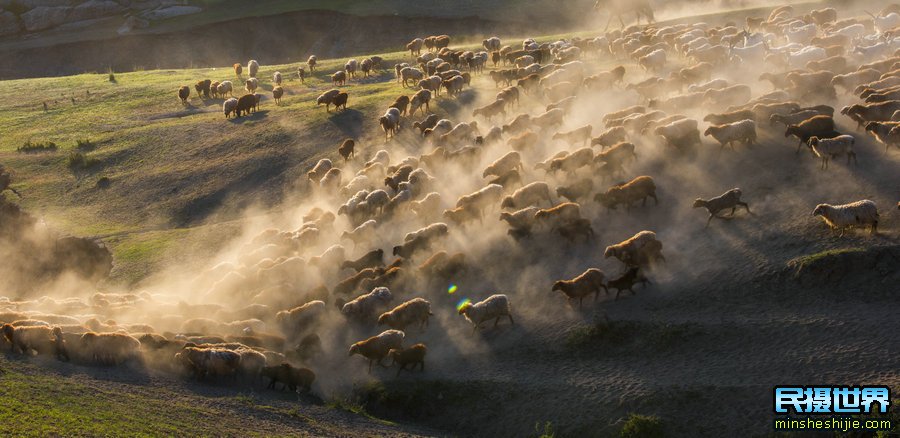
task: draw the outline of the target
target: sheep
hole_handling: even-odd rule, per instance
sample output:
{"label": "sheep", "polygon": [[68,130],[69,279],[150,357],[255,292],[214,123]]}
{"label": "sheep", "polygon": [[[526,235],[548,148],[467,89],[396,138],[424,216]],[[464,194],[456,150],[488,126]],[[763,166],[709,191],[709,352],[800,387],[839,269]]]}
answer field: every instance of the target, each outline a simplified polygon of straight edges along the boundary
{"label": "sheep", "polygon": [[325,174],[333,168],[332,160],[326,158],[324,159],[320,159],[314,167],[307,174],[308,180],[314,183],[319,183],[321,179],[325,176]]}
{"label": "sheep", "polygon": [[460,123],[456,125],[449,131],[439,136],[436,142],[441,145],[451,145],[463,141],[471,141],[474,137],[478,135],[478,128],[476,120],[468,123]]}
{"label": "sheep", "polygon": [[603,165],[602,169],[610,174],[614,174],[621,173],[624,169],[623,167],[626,161],[632,160],[636,157],[634,144],[627,142],[622,142],[614,145],[607,151],[601,152],[592,158],[593,163]]}
{"label": "sheep", "polygon": [[616,293],[615,300],[617,301],[621,292],[627,290],[635,294],[633,289],[634,285],[641,283],[645,285],[651,283],[644,276],[639,273],[639,267],[629,267],[622,275],[614,279],[610,279],[607,283],[607,288],[616,289]]}
{"label": "sheep", "polygon": [[494,116],[499,115],[502,117],[505,117],[505,113],[506,103],[503,99],[498,99],[493,102],[480,108],[476,108],[473,112],[472,117],[483,116],[486,120],[490,121]]}
{"label": "sheep", "polygon": [[556,189],[557,196],[565,198],[572,202],[576,202],[580,199],[589,196],[591,191],[593,190],[594,185],[592,180],[588,178],[583,178],[567,186],[561,186]]}
{"label": "sheep", "polygon": [[448,231],[448,227],[446,224],[438,222],[429,225],[413,232],[407,233],[404,237],[404,242],[408,242],[421,237],[431,239],[446,235]]}
{"label": "sheep", "polygon": [[703,136],[711,136],[717,140],[721,145],[720,150],[726,146],[738,141],[750,145],[754,144],[757,138],[755,121],[749,119],[722,125],[715,125],[708,127]]}
{"label": "sheep", "polygon": [[373,316],[378,308],[383,306],[390,302],[392,298],[391,291],[386,287],[376,287],[368,293],[361,295],[346,303],[341,308],[341,313],[349,318],[355,318],[361,321],[369,319]]}
{"label": "sheep", "polygon": [[507,87],[498,92],[496,96],[496,100],[502,100],[507,106],[512,107],[513,105],[518,106],[519,102],[519,91],[517,87]]}
{"label": "sheep", "polygon": [[405,349],[390,349],[388,354],[392,359],[392,365],[397,363],[400,367],[397,372],[396,376],[399,376],[401,371],[406,369],[407,365],[411,365],[410,371],[414,371],[418,364],[424,373],[424,359],[427,352],[427,348],[422,342]]}
{"label": "sheep", "polygon": [[189,98],[190,94],[190,88],[187,86],[181,86],[178,91],[178,96],[181,101],[182,105],[187,105],[187,99]]}
{"label": "sheep", "polygon": [[572,300],[577,299],[579,304],[579,308],[581,308],[583,299],[586,296],[594,292],[594,301],[598,299],[601,287],[604,291],[608,292],[606,285],[604,283],[605,275],[601,270],[594,268],[590,268],[578,276],[570,280],[560,280],[555,282],[552,287],[552,291],[561,291],[566,297],[571,305]]}
{"label": "sheep", "polygon": [[283,385],[282,390],[289,389],[294,392],[301,388],[305,392],[309,392],[316,377],[314,372],[307,368],[298,368],[286,363],[279,364],[281,365],[267,366],[263,367],[260,372],[261,377],[267,377],[271,380],[266,388],[275,389],[275,385],[278,381]]}
{"label": "sheep", "polygon": [[239,63],[234,63],[233,65],[233,69],[237,77],[240,78],[243,71],[243,68],[241,64]]}
{"label": "sheep", "polygon": [[611,70],[602,72],[601,72],[592,76],[589,76],[583,79],[582,86],[588,89],[593,89],[606,90],[611,88],[615,85],[623,82],[625,71],[625,66],[619,66]]}
{"label": "sheep", "polygon": [[555,108],[537,116],[531,118],[531,124],[537,127],[545,129],[554,126],[562,124],[566,112],[560,108]]}
{"label": "sheep", "polygon": [[586,125],[571,131],[565,132],[558,132],[551,137],[554,140],[560,139],[570,144],[577,144],[579,143],[584,144],[591,140],[592,129],[592,125]]}
{"label": "sheep", "polygon": [[721,125],[728,124],[744,120],[751,120],[755,118],[755,113],[749,109],[743,109],[745,110],[732,111],[732,112],[716,114],[715,113],[709,114],[704,117],[703,121],[708,122],[713,125]]}
{"label": "sheep", "polygon": [[890,145],[898,143],[898,139],[900,139],[900,132],[895,131],[895,127],[900,126],[899,122],[868,122],[865,127],[866,132],[870,132],[876,139],[878,141],[885,145],[885,153],[887,153]]}
{"label": "sheep", "polygon": [[378,325],[386,325],[390,328],[403,331],[407,326],[418,323],[422,329],[428,326],[428,318],[434,314],[431,311],[431,304],[426,300],[422,298],[415,298],[399,305],[393,309],[380,315],[378,319]]}
{"label": "sheep", "polygon": [[840,205],[818,204],[811,215],[816,216],[821,216],[831,230],[833,235],[835,229],[840,230],[840,237],[843,237],[845,229],[850,227],[859,226],[863,227],[867,226],[871,226],[871,234],[876,234],[879,216],[875,202],[868,200],[862,200],[851,203]]}
{"label": "sheep", "polygon": [[332,89],[323,93],[317,97],[316,102],[317,106],[322,104],[326,104],[326,111],[330,113],[330,105],[333,103],[336,96],[341,93],[339,89]]}
{"label": "sheep", "polygon": [[773,114],[769,117],[770,125],[774,125],[777,123],[781,123],[786,127],[792,125],[798,124],[817,115],[827,115],[815,110],[802,110],[788,114],[781,114],[777,113]]}
{"label": "sheep", "polygon": [[507,209],[508,208],[519,209],[538,204],[545,199],[553,207],[553,201],[550,195],[549,184],[539,181],[528,184],[517,190],[511,195],[503,199],[501,203],[501,208]]}
{"label": "sheep", "polygon": [[692,205],[693,208],[706,208],[709,213],[709,217],[707,221],[706,226],[708,227],[712,219],[718,215],[718,213],[729,208],[731,209],[731,216],[735,215],[735,211],[738,206],[744,207],[750,214],[749,205],[741,200],[742,192],[740,188],[733,188],[719,196],[705,200],[701,198],[697,198]]}
{"label": "sheep", "polygon": [[338,152],[345,161],[349,161],[354,156],[355,148],[355,141],[351,138],[346,138],[341,144],[338,149]]}
{"label": "sheep", "polygon": [[255,92],[258,87],[258,79],[253,77],[250,77],[245,83],[245,90],[249,92],[250,93],[255,93]]}
{"label": "sheep", "polygon": [[346,84],[347,76],[347,72],[344,70],[339,70],[332,74],[330,77],[333,86],[338,86],[338,85],[342,86]]}
{"label": "sheep", "polygon": [[786,129],[784,136],[787,137],[792,136],[796,136],[799,140],[797,152],[799,152],[799,148],[808,142],[809,138],[813,136],[821,138],[831,138],[841,134],[834,131],[834,121],[832,117],[824,115],[815,116],[795,125],[789,125]]}
{"label": "sheep", "polygon": [[582,219],[581,215],[580,204],[569,202],[565,202],[550,208],[538,210],[534,215],[535,223],[549,223],[554,227],[569,222]]}
{"label": "sheep", "polygon": [[697,121],[692,119],[680,119],[669,124],[657,127],[654,131],[655,134],[664,138],[668,144],[682,151],[690,151],[696,145],[700,144],[698,125]]}
{"label": "sheep", "polygon": [[638,233],[626,240],[614,245],[607,246],[604,253],[605,258],[615,257],[628,266],[644,266],[659,260],[666,261],[661,253],[662,245],[656,237],[654,232],[645,230]]}
{"label": "sheep", "polygon": [[848,91],[852,90],[861,85],[879,80],[881,73],[877,70],[870,68],[866,68],[844,74],[835,75],[831,81],[832,86],[840,86]]}
{"label": "sheep", "polygon": [[616,126],[608,129],[602,133],[597,137],[591,139],[590,145],[592,146],[601,145],[601,150],[627,140],[627,132],[623,126]]}
{"label": "sheep", "polygon": [[340,109],[347,110],[348,93],[344,92],[339,92],[334,98],[333,103],[336,108],[336,110]]}
{"label": "sheep", "polygon": [[576,150],[569,154],[563,157],[551,160],[549,164],[549,171],[554,172],[561,170],[565,172],[573,172],[582,167],[589,166],[594,158],[593,151],[590,145]]}
{"label": "sheep", "polygon": [[259,69],[259,63],[255,60],[249,60],[247,66],[248,74],[250,78],[255,79],[257,76]]}
{"label": "sheep", "polygon": [[10,324],[4,324],[0,330],[5,338],[9,343],[13,352],[18,350],[23,354],[29,354],[33,350],[40,354],[58,354],[57,345],[52,333],[52,329],[48,326],[23,326],[17,327]]}
{"label": "sheep", "polygon": [[416,81],[412,83],[416,83],[422,79],[426,76],[423,71],[413,67],[403,67],[399,72],[399,77],[404,87],[410,87],[410,81]]}
{"label": "sheep", "polygon": [[387,141],[389,137],[393,137],[400,128],[400,111],[396,108],[389,108],[383,116],[379,118],[379,123],[382,129],[385,133],[385,141]]}
{"label": "sheep", "polygon": [[511,151],[496,160],[484,169],[482,176],[483,178],[487,178],[489,176],[500,176],[511,170],[517,169],[524,170],[520,153],[515,151]]}
{"label": "sheep", "polygon": [[656,49],[648,54],[639,58],[638,63],[646,72],[658,72],[664,68],[666,61],[666,52],[661,49]]}
{"label": "sheep", "polygon": [[83,334],[82,333],[80,346],[94,361],[105,364],[120,364],[130,359],[139,358],[141,343],[133,337],[122,333],[100,333],[88,332]]}
{"label": "sheep", "polygon": [[340,266],[341,269],[352,269],[358,272],[368,268],[384,266],[383,257],[383,249],[376,249],[371,251],[370,251],[359,258],[351,261],[344,261]]}
{"label": "sheep", "polygon": [[254,94],[248,94],[238,98],[237,104],[234,110],[236,117],[240,117],[242,113],[249,115],[252,110],[257,107],[258,103],[257,98],[259,97]]}
{"label": "sheep", "polygon": [[325,303],[320,300],[312,300],[300,306],[277,312],[275,316],[275,320],[285,335],[289,337],[297,337],[312,329],[324,313],[325,309]]}
{"label": "sheep", "polygon": [[656,186],[651,176],[639,176],[626,183],[617,185],[610,188],[604,193],[599,193],[595,196],[594,200],[599,203],[610,209],[614,209],[620,204],[625,204],[627,209],[630,209],[631,205],[638,200],[642,200],[642,206],[646,206],[646,199],[651,196],[658,206],[658,199],[656,195]]}
{"label": "sheep", "polygon": [[387,357],[391,349],[400,349],[402,346],[402,342],[405,335],[402,331],[391,329],[362,341],[352,344],[349,350],[349,357],[355,354],[359,354],[369,360],[368,371],[371,372],[372,365],[375,361],[381,366],[384,358]]}
{"label": "sheep", "polygon": [[226,94],[233,97],[233,85],[231,81],[222,81],[217,87],[217,93],[219,96],[224,98]]}
{"label": "sheep", "polygon": [[890,101],[866,104],[855,104],[842,108],[841,114],[845,115],[857,122],[857,128],[862,127],[866,122],[873,121],[884,121],[889,120],[895,111],[900,110],[900,99]]}
{"label": "sheep", "polygon": [[236,378],[236,374],[240,366],[240,361],[241,357],[239,353],[225,349],[217,348],[205,348],[190,346],[186,346],[176,356],[176,360],[180,361],[191,368],[198,379],[208,376],[218,377],[225,376],[232,376]]}
{"label": "sheep", "polygon": [[351,231],[347,231],[343,232],[339,239],[343,240],[348,239],[354,242],[354,247],[358,246],[360,243],[364,243],[374,238],[377,225],[377,223],[374,219],[370,219],[357,227]]}
{"label": "sheep", "polygon": [[535,214],[541,209],[533,206],[521,209],[512,213],[506,212],[501,212],[499,219],[505,221],[512,229],[529,229],[535,224]]}
{"label": "sheep", "polygon": [[851,157],[856,164],[856,154],[853,150],[853,146],[855,141],[854,137],[849,135],[840,135],[833,138],[827,139],[820,139],[814,136],[810,138],[808,143],[814,154],[822,159],[822,169],[827,171],[829,159],[842,155],[847,155],[847,162],[849,165]]}
{"label": "sheep", "polygon": [[505,316],[509,318],[511,324],[515,324],[511,315],[509,300],[507,296],[503,294],[496,294],[490,296],[484,300],[476,303],[466,302],[459,306],[458,313],[464,316],[467,320],[473,324],[473,335],[482,323],[494,319],[494,327],[496,327],[501,317]]}

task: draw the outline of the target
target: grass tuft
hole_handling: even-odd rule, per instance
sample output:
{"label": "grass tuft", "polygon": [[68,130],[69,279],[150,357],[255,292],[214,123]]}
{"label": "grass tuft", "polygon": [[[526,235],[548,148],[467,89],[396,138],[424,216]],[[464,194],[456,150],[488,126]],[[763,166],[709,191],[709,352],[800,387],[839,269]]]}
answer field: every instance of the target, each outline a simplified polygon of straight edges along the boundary
{"label": "grass tuft", "polygon": [[636,414],[630,414],[628,418],[625,422],[620,432],[620,436],[624,438],[659,438],[665,436],[663,424],[660,418],[653,416],[648,416]]}
{"label": "grass tuft", "polygon": [[80,152],[76,152],[72,151],[67,157],[66,162],[67,167],[74,172],[83,171],[87,171],[100,165],[101,161],[95,158],[87,156],[87,154]]}
{"label": "grass tuft", "polygon": [[26,141],[23,145],[17,148],[17,152],[29,154],[38,153],[52,152],[56,152],[58,148],[56,144],[53,142],[34,143],[30,141]]}

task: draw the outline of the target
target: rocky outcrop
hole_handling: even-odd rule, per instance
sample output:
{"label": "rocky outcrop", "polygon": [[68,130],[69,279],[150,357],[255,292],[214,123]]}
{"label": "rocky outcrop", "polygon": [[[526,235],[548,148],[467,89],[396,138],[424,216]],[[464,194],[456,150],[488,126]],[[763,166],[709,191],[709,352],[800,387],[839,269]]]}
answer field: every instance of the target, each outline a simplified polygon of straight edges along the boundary
{"label": "rocky outcrop", "polygon": [[39,31],[55,27],[66,22],[68,16],[73,8],[69,6],[39,6],[26,12],[21,15],[21,19],[24,26],[27,31],[32,32]]}
{"label": "rocky outcrop", "polygon": [[201,12],[201,8],[193,6],[171,6],[157,9],[143,13],[142,16],[149,20],[158,20],[177,16],[193,14]]}
{"label": "rocky outcrop", "polygon": [[110,16],[118,14],[124,11],[124,7],[112,0],[89,0],[73,9],[67,18],[68,22],[88,20]]}

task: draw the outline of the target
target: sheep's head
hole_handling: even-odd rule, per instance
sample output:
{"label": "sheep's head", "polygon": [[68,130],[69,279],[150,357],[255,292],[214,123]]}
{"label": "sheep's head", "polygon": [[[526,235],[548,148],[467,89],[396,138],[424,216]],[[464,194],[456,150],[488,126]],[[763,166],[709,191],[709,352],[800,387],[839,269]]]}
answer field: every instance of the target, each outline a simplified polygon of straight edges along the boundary
{"label": "sheep's head", "polygon": [[359,343],[354,343],[356,344],[351,345],[348,356],[351,356],[355,354],[360,354],[359,347]]}
{"label": "sheep's head", "polygon": [[613,246],[608,246],[605,250],[604,254],[604,258],[608,258],[617,256],[618,251],[616,250],[618,249]]}
{"label": "sheep's head", "polygon": [[58,339],[62,336],[62,331],[60,327],[54,327],[51,332],[54,337]]}
{"label": "sheep's head", "polygon": [[709,127],[704,131],[704,136],[708,136],[712,135],[713,129],[712,130],[713,126]]}
{"label": "sheep's head", "polygon": [[874,131],[882,124],[876,121],[873,121],[871,122],[866,123],[865,127],[865,131],[869,132]]}
{"label": "sheep's head", "polygon": [[562,291],[564,287],[565,282],[563,281],[556,281],[553,285],[551,291]]}
{"label": "sheep's head", "polygon": [[459,307],[458,312],[459,315],[467,315],[467,314],[469,310],[472,306],[472,304],[468,302],[466,302]]}
{"label": "sheep's head", "polygon": [[693,202],[692,207],[695,208],[705,207],[706,205],[706,201],[700,198],[698,198]]}
{"label": "sheep's head", "polygon": [[817,205],[812,214],[814,216],[824,216],[827,207],[826,204],[820,204],[818,205]]}
{"label": "sheep's head", "polygon": [[789,125],[786,129],[785,134],[784,132],[784,137],[789,137],[789,136],[797,134],[799,132],[799,128],[795,125]]}
{"label": "sheep's head", "polygon": [[2,332],[7,339],[11,341],[14,333],[15,329],[11,324],[4,324],[2,328]]}

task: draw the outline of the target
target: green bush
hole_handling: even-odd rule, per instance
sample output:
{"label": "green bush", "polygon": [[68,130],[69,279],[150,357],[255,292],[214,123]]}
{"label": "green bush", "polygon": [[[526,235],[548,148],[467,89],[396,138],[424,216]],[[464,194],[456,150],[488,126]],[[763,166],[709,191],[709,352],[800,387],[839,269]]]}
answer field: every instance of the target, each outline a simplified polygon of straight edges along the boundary
{"label": "green bush", "polygon": [[664,431],[662,422],[657,416],[649,416],[634,414],[630,414],[623,426],[621,430],[620,436],[624,438],[659,438],[664,436]]}
{"label": "green bush", "polygon": [[54,142],[34,143],[30,141],[26,141],[23,145],[17,148],[17,152],[24,153],[30,153],[54,152],[57,150],[57,146]]}
{"label": "green bush", "polygon": [[76,142],[76,148],[78,151],[87,152],[94,150],[97,146],[88,139],[77,139]]}
{"label": "green bush", "polygon": [[80,152],[71,152],[67,158],[67,167],[74,171],[87,170],[99,165],[101,161]]}

